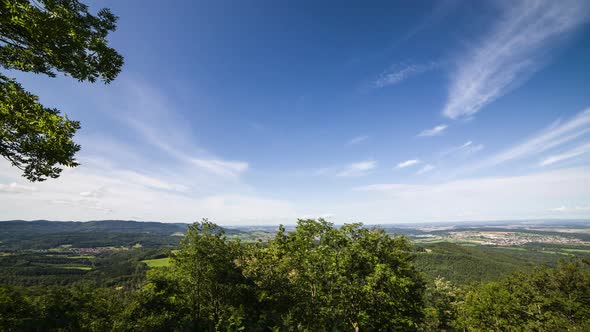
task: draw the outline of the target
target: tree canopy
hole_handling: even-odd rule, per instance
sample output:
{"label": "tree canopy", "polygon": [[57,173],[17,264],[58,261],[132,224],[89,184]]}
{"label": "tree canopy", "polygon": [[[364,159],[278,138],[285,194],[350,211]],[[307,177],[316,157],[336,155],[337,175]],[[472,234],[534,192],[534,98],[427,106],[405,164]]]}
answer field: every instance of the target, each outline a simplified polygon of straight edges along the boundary
{"label": "tree canopy", "polygon": [[[141,251],[125,250],[93,258],[79,257],[74,261],[89,260],[96,268],[87,278],[75,283],[66,283],[71,273],[84,273],[79,270],[54,268],[63,273],[61,278],[47,284],[27,284],[18,273],[14,277],[21,283],[0,285],[0,331],[335,331],[588,331],[590,327],[590,261],[586,259],[563,260],[555,269],[540,267],[531,272],[519,272],[491,282],[456,285],[440,277],[427,284],[413,266],[415,251],[404,236],[392,236],[377,228],[367,228],[359,224],[336,226],[323,220],[299,220],[295,229],[280,228],[272,240],[243,243],[226,235],[223,228],[205,220],[189,226],[178,250],[169,251],[170,265],[150,268],[141,262]],[[53,253],[45,257],[14,255],[4,256],[2,270],[17,265],[42,274],[37,268],[58,259],[72,265],[73,258]]]}
{"label": "tree canopy", "polygon": [[[55,77],[57,72],[70,76],[80,81],[94,82],[98,80],[109,83],[117,77],[123,64],[123,57],[107,44],[107,35],[116,29],[117,17],[108,9],[100,9],[96,15],[90,13],[87,6],[75,0],[2,0],[0,4],[0,66],[8,71],[13,70],[36,73]],[[59,176],[63,166],[70,167],[78,166],[74,156],[81,147],[73,142],[73,136],[80,127],[78,122],[70,120],[56,109],[44,107],[40,104],[37,96],[24,90],[17,81],[0,73],[0,154],[23,172],[23,176],[32,181],[41,181]]]}
{"label": "tree canopy", "polygon": [[170,273],[156,272],[148,274],[148,283],[142,288],[144,302],[148,298],[149,304],[137,305],[141,310],[135,314],[141,330],[163,330],[193,328],[200,330],[290,330],[313,331],[354,330],[417,330],[423,316],[423,295],[425,284],[411,265],[412,255],[408,240],[404,237],[391,237],[379,229],[367,229],[358,224],[346,225],[338,228],[323,220],[300,220],[295,230],[287,234],[282,227],[273,240],[262,244],[243,245],[236,241],[228,241],[219,227],[206,221],[191,226],[179,251],[173,255]]}

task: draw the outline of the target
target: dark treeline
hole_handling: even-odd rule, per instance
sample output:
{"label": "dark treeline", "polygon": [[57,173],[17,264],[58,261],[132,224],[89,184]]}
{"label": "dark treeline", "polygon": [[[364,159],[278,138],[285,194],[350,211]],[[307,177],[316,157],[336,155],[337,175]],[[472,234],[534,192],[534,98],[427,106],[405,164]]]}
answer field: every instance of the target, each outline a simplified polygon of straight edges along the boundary
{"label": "dark treeline", "polygon": [[431,282],[413,267],[416,253],[405,236],[390,236],[378,228],[367,229],[358,224],[347,225],[337,228],[324,220],[300,220],[295,231],[287,233],[282,227],[272,241],[247,244],[225,238],[224,230],[206,221],[190,226],[178,252],[171,253],[171,266],[147,270],[146,276],[133,282],[101,284],[87,280],[65,286],[0,286],[0,331],[336,331],[586,331],[590,329],[590,260],[562,261],[557,268],[539,268],[530,273],[519,272],[497,281],[459,286],[439,277]]}
{"label": "dark treeline", "polygon": [[0,285],[29,286],[50,286],[61,285],[76,286],[73,284],[92,284],[97,287],[116,286],[122,286],[127,287],[129,283],[136,284],[144,280],[147,267],[142,261],[143,259],[165,257],[170,250],[166,248],[141,248],[130,250],[124,250],[71,258],[67,253],[54,253],[50,254],[29,252],[0,256]]}
{"label": "dark treeline", "polygon": [[146,247],[159,247],[167,245],[178,246],[179,238],[173,234],[183,234],[186,230],[187,224],[172,224],[152,222],[118,221],[102,220],[104,221],[76,222],[30,221],[0,221],[0,251],[16,251],[30,249],[50,249],[66,244],[74,248],[85,248],[115,246],[132,246],[137,243],[141,243]]}
{"label": "dark treeline", "polygon": [[559,259],[565,256],[557,254],[548,254],[531,248],[526,250],[516,250],[510,247],[478,246],[474,247],[445,242],[415,246],[417,254],[414,264],[419,271],[424,272],[426,279],[431,282],[438,277],[443,277],[447,280],[460,285],[464,285],[476,282],[496,281],[515,272],[533,272],[538,266],[557,267]]}
{"label": "dark treeline", "polygon": [[29,221],[13,220],[2,221],[2,228],[0,231],[0,236],[5,235],[12,235],[16,234],[21,235],[66,233],[94,233],[99,232],[104,233],[108,232],[121,233],[147,233],[167,235],[177,232],[182,232],[186,231],[187,224],[181,223],[140,222],[121,220],[100,220],[83,222],[71,221],[64,222],[41,220]]}

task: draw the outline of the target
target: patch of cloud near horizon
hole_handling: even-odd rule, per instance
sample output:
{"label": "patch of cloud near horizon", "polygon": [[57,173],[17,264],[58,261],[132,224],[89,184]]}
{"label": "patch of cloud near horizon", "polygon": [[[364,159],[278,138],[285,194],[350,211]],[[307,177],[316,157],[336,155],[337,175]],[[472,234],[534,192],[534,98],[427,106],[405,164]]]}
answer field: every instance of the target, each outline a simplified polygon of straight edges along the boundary
{"label": "patch of cloud near horizon", "polygon": [[590,2],[582,0],[542,1],[532,0],[505,2],[504,15],[481,41],[463,57],[458,57],[456,70],[452,72],[447,101],[443,109],[443,114],[452,119],[463,117],[470,117],[520,83],[542,66],[543,62],[539,57],[542,51],[552,46],[559,38],[563,37],[588,20],[588,9]]}
{"label": "patch of cloud near horizon", "polygon": [[366,160],[368,161],[363,161],[350,164],[341,171],[336,174],[336,176],[341,177],[362,176],[368,174],[369,170],[370,171],[377,167],[377,162],[373,160]]}
{"label": "patch of cloud near horizon", "polygon": [[[531,174],[514,176],[469,178],[439,183],[426,184],[381,183],[353,188],[363,198],[357,197],[355,203],[345,205],[346,211],[334,210],[335,213],[348,215],[352,217],[357,216],[381,222],[384,216],[390,215],[390,221],[407,221],[418,222],[426,220],[433,221],[472,220],[491,220],[529,218],[545,218],[555,216],[570,218],[590,217],[590,211],[572,210],[565,213],[554,214],[549,209],[565,201],[574,206],[588,206],[590,195],[590,168],[583,167],[540,172]],[[508,187],[511,194],[507,194]],[[426,203],[428,208],[424,209]]]}
{"label": "patch of cloud near horizon", "polygon": [[590,206],[570,206],[572,207],[562,205],[562,206],[555,208],[550,209],[550,211],[557,212],[569,212],[573,211],[577,212],[584,211],[590,211]]}
{"label": "patch of cloud near horizon", "polygon": [[0,193],[14,193],[18,194],[23,193],[28,193],[38,191],[35,187],[24,185],[14,182],[13,182],[9,184],[0,184]]}
{"label": "patch of cloud near horizon", "polygon": [[448,127],[449,126],[445,124],[441,124],[434,127],[433,128],[424,130],[417,135],[419,137],[429,137],[438,136],[442,134]]}
{"label": "patch of cloud near horizon", "polygon": [[[209,190],[205,187],[212,185],[201,181],[189,182],[190,178],[184,174],[180,175],[186,185],[176,185],[178,179],[162,174],[155,176],[124,169],[104,167],[98,168],[81,160],[83,165],[65,171],[59,178],[35,184],[35,188],[17,184],[0,185],[3,204],[2,214],[5,219],[22,219],[85,220],[116,219],[127,220],[191,222],[206,217],[223,224],[233,223],[238,224],[247,220],[268,223],[278,220],[293,220],[297,214],[292,205],[288,202],[260,196],[248,188],[233,185],[224,189]],[[0,178],[18,178],[20,173],[7,162],[0,162]]]}
{"label": "patch of cloud near horizon", "polygon": [[431,62],[430,63],[424,64],[398,65],[391,66],[388,70],[384,71],[373,83],[374,88],[384,88],[384,87],[397,84],[411,77],[430,71],[439,67],[439,63]]}

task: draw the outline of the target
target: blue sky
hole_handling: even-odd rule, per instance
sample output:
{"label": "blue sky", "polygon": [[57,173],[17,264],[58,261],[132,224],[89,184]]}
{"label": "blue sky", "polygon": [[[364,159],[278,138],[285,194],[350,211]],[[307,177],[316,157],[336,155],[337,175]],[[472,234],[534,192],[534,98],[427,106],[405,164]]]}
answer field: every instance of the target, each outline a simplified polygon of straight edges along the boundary
{"label": "blue sky", "polygon": [[336,1],[194,1],[166,3],[143,1],[102,1],[90,4],[93,10],[108,6],[121,19],[109,42],[126,58],[122,74],[110,85],[79,83],[67,77],[50,78],[11,72],[47,106],[56,107],[83,125],[76,139],[82,146],[79,168],[65,170],[60,179],[30,184],[4,161],[0,161],[0,218],[74,220],[113,219],[192,221],[207,217],[221,224],[263,224],[292,223],[299,217],[324,217],[336,222],[390,223],[543,218],[590,218],[590,11],[587,0],[525,1],[399,1],[350,2]]}

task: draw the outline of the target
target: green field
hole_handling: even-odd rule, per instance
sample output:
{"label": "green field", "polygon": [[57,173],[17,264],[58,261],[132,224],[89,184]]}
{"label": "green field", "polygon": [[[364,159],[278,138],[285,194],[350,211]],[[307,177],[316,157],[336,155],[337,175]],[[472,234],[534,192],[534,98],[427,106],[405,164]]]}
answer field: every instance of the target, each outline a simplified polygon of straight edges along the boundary
{"label": "green field", "polygon": [[60,268],[67,269],[82,270],[87,271],[92,270],[92,268],[88,266],[64,266]]}
{"label": "green field", "polygon": [[80,255],[76,256],[67,256],[68,259],[95,259],[96,257],[92,255]]}
{"label": "green field", "polygon": [[561,249],[568,252],[579,253],[590,253],[590,249],[577,249],[563,248],[565,249]]}
{"label": "green field", "polygon": [[148,267],[153,268],[164,267],[169,265],[170,263],[170,259],[169,257],[165,257],[165,258],[154,259],[146,260],[142,260],[142,262],[146,264]]}
{"label": "green field", "polygon": [[72,244],[63,244],[59,246],[54,248],[51,248],[47,251],[54,252],[62,251],[64,250],[72,247]]}

